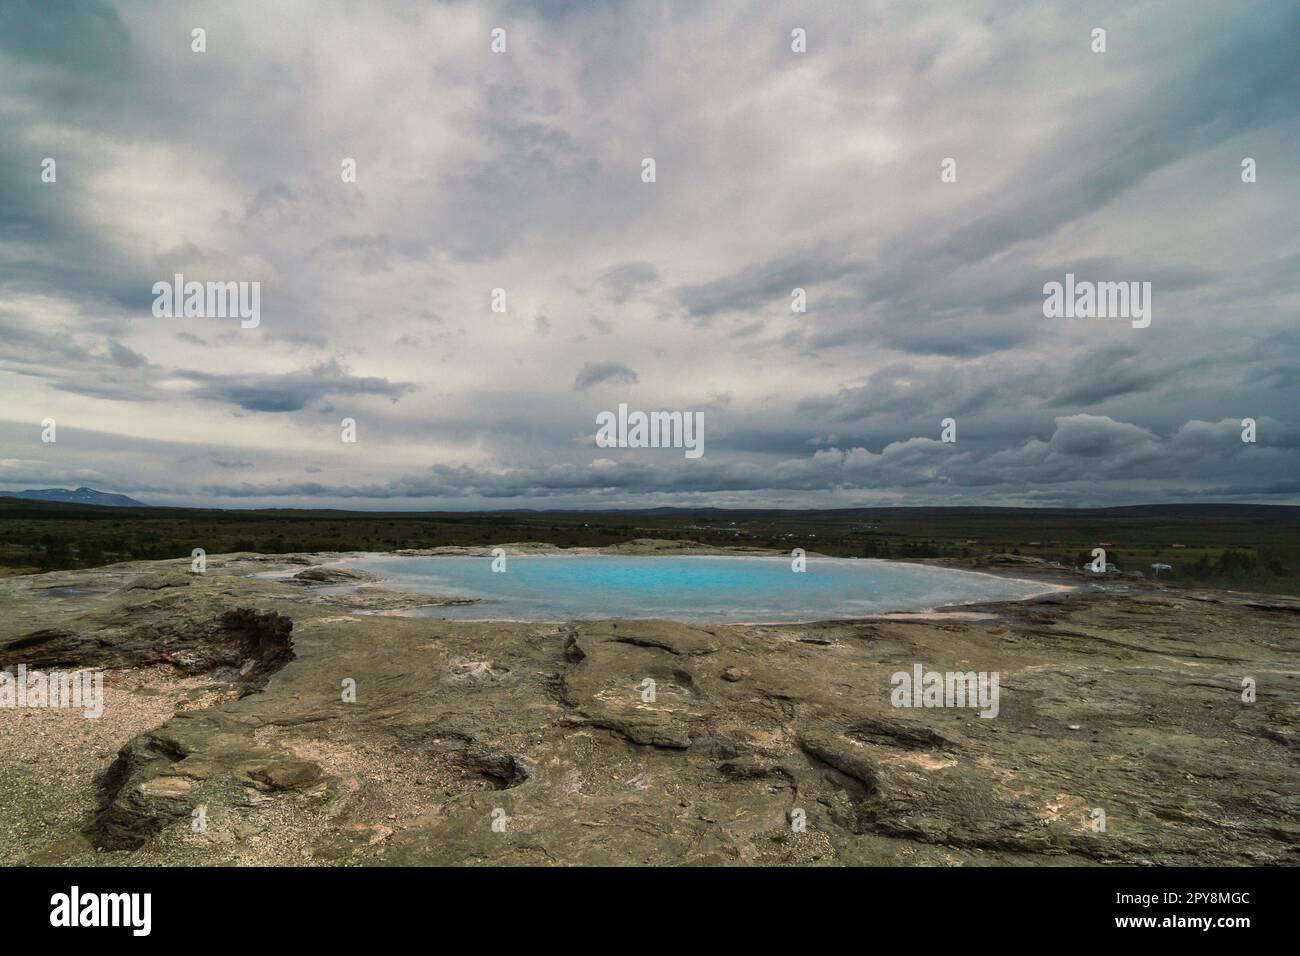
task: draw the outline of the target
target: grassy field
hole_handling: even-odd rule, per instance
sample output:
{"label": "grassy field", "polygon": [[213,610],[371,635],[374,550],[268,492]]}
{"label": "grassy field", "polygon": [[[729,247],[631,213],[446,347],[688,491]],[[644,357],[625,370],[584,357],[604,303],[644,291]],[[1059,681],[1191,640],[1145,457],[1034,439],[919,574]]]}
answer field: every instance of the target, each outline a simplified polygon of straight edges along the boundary
{"label": "grassy field", "polygon": [[993,552],[1018,553],[1076,566],[1090,559],[1092,548],[1102,545],[1119,569],[1151,575],[1154,562],[1173,566],[1159,575],[1177,582],[1300,595],[1300,507],[1239,505],[1165,505],[1093,510],[949,508],[850,509],[833,511],[675,510],[600,512],[367,512],[276,510],[233,511],[193,509],[99,507],[0,498],[0,574],[95,566],[128,560],[188,557],[196,546],[208,552],[379,551],[447,545],[485,545],[516,541],[546,541],[562,547],[608,545],[640,537],[683,538],[716,545],[736,544],[788,550],[797,546],[831,555],[891,558],[965,557]]}

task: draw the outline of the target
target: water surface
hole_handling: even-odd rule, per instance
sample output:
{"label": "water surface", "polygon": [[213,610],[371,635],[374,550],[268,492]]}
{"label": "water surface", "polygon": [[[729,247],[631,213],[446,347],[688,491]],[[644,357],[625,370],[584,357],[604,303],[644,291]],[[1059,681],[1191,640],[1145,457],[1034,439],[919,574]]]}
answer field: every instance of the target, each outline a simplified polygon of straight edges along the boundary
{"label": "water surface", "polygon": [[1051,588],[1045,584],[977,573],[871,559],[808,558],[806,572],[795,573],[789,557],[556,555],[507,556],[505,572],[493,572],[490,557],[374,557],[347,564],[379,574],[392,589],[480,599],[478,604],[419,609],[419,616],[472,620],[561,620],[615,618],[663,618],[695,622],[785,622],[842,619],[889,612],[930,610],[942,606],[1024,598]]}

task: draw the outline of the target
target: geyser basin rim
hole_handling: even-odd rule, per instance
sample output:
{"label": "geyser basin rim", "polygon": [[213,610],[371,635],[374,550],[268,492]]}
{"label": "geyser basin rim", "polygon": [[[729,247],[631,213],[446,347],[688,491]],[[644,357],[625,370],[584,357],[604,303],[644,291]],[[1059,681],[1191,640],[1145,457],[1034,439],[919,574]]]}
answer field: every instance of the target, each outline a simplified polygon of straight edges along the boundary
{"label": "geyser basin rim", "polygon": [[494,571],[493,549],[483,548],[480,554],[368,555],[338,562],[378,574],[386,586],[407,591],[478,599],[477,605],[415,607],[408,616],[484,621],[554,621],[607,619],[672,619],[697,623],[790,623],[868,618],[885,613],[931,611],[937,608],[1020,600],[1068,587],[1039,581],[883,559],[810,557],[803,572],[794,572],[790,555],[672,554],[613,554],[594,552],[505,553],[504,571]]}

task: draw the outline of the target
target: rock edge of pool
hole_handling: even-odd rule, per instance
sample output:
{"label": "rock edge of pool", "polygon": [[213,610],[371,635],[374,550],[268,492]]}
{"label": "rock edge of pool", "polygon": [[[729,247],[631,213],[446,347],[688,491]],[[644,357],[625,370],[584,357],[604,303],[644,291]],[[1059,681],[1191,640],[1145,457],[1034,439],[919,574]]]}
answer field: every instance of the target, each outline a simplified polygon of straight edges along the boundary
{"label": "rock edge of pool", "polygon": [[[670,619],[696,625],[745,624],[774,625],[898,616],[953,616],[974,605],[1035,598],[1071,589],[1073,585],[928,562],[833,557],[803,552],[796,563],[788,553],[740,553],[723,551],[674,553],[572,549],[515,545],[490,549],[442,549],[348,558],[318,572],[339,590],[350,587],[434,596],[423,601],[415,597],[399,599],[411,605],[367,612],[482,622],[555,622],[602,619],[637,620]],[[670,593],[673,583],[662,578],[630,585],[624,576],[662,561],[678,569],[682,593]],[[745,568],[752,562],[763,569],[747,579],[715,574],[720,564]],[[568,578],[555,578],[550,561],[581,561]],[[924,590],[886,598],[889,587],[900,585]],[[441,572],[444,582],[424,580],[421,572]],[[689,580],[698,569],[705,579]]]}
{"label": "rock edge of pool", "polygon": [[[0,667],[104,672],[104,716],[47,707],[0,707],[0,863],[44,865],[1271,865],[1300,863],[1300,600],[1172,587],[1134,577],[1093,577],[1002,554],[939,565],[1070,586],[1030,600],[960,607],[960,613],[769,625],[695,625],[666,620],[599,620],[552,623],[434,620],[393,615],[430,599],[339,575],[351,554],[209,555],[205,574],[191,574],[189,561],[153,561],[1,579]],[[970,707],[892,707],[891,678],[918,665],[933,672],[999,672],[999,714],[987,720]],[[627,554],[772,554],[643,541],[604,551]],[[508,553],[543,553],[549,545],[505,544]],[[403,553],[490,554],[470,548]],[[1243,701],[1244,679],[1253,680],[1254,702]]]}

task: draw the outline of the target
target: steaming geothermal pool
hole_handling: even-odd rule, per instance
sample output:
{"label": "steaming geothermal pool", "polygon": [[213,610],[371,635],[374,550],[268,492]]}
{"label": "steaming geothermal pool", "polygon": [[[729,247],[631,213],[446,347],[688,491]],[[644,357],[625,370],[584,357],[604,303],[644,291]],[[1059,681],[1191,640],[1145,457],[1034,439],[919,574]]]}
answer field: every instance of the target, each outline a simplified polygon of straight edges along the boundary
{"label": "steaming geothermal pool", "polygon": [[480,599],[477,604],[417,609],[416,615],[448,619],[544,621],[613,618],[662,618],[694,622],[785,622],[839,619],[891,612],[922,611],[944,606],[1026,598],[1051,589],[1051,585],[984,574],[881,560],[808,557],[805,573],[793,572],[790,557],[508,555],[505,572],[493,572],[491,557],[377,557],[348,562],[348,567],[374,572],[392,589]]}

